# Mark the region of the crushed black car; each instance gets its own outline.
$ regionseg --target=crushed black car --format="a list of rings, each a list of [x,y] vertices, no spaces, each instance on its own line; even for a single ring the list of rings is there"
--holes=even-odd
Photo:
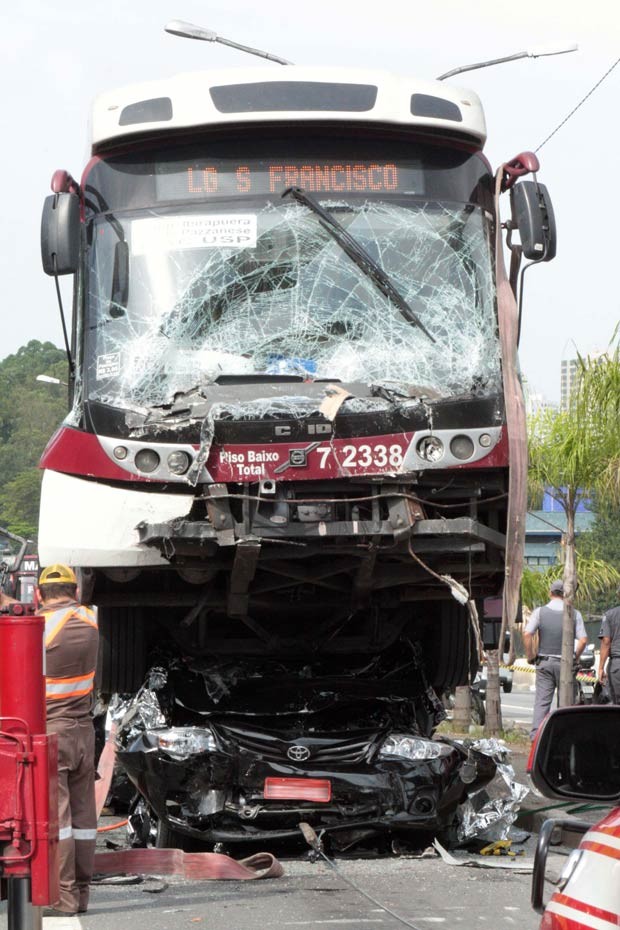
[[[125,705],[119,724],[119,760],[154,814],[158,845],[185,847],[196,841],[206,845],[297,840],[303,842],[298,825],[303,820],[326,834],[333,849],[349,849],[371,837],[410,837],[425,842],[431,836],[441,836],[449,844],[458,806],[472,793],[494,777],[496,766],[490,757],[451,741],[430,738],[445,711],[426,679],[418,647],[403,640],[376,658],[273,660],[258,659],[224,663],[216,659],[174,659],[166,669],[152,669],[144,689]]]

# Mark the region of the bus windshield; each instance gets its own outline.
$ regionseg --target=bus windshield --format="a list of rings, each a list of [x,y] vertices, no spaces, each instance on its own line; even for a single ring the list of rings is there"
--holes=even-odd
[[[180,159],[178,150],[148,161],[135,155],[101,163],[90,174],[85,193],[89,204],[86,291],[87,392],[90,399],[128,409],[166,403],[176,395],[227,374],[301,375],[305,379],[330,379],[351,382],[422,385],[443,396],[496,393],[501,387],[491,241],[493,231],[482,161],[470,155],[442,150],[440,157],[428,147],[364,149],[357,142],[326,157],[324,148],[299,159],[286,152],[244,160],[217,157],[217,150]],[[327,230],[323,218],[302,203],[282,196],[290,185],[306,190],[374,260],[423,326],[419,328]]]

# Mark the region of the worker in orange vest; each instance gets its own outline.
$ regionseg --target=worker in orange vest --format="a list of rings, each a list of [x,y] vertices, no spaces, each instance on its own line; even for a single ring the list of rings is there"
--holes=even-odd
[[[47,733],[57,733],[58,742],[60,898],[55,907],[44,909],[44,916],[69,916],[87,911],[94,859],[97,821],[95,802],[94,730],[91,714],[98,645],[98,631],[95,613],[78,602],[77,579],[72,569],[64,565],[57,564],[44,568],[39,579],[38,593],[45,622]]]

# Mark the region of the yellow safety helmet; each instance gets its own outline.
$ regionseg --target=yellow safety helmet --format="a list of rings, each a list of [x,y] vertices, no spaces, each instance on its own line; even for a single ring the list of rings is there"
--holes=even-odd
[[[54,564],[44,568],[39,578],[39,585],[50,584],[70,584],[77,585],[77,579],[73,570],[68,566],[61,564]]]

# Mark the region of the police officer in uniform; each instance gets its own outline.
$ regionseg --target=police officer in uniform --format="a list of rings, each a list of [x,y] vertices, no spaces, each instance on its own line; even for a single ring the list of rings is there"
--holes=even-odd
[[[56,733],[58,740],[60,897],[56,907],[44,909],[44,916],[70,916],[87,911],[94,859],[97,821],[95,802],[94,730],[91,713],[98,644],[98,632],[96,618],[92,610],[79,604],[77,598],[77,580],[72,568],[57,563],[44,569],[39,579],[38,593],[45,622],[47,733]]]
[[[612,704],[620,704],[620,606],[615,606],[604,614],[600,633],[601,643],[598,680],[603,684],[607,679]],[[620,596],[620,587],[617,592]]]
[[[557,580],[550,584],[550,600],[548,604],[533,611],[524,633],[524,642],[528,661],[537,663],[535,701],[530,738],[533,740],[541,723],[550,710],[556,689],[559,689],[562,646],[563,605],[563,581]],[[575,661],[579,658],[587,643],[587,635],[581,612],[574,610],[575,633],[574,637],[577,641],[575,649]],[[538,630],[539,636],[538,654],[534,654],[533,636]]]

